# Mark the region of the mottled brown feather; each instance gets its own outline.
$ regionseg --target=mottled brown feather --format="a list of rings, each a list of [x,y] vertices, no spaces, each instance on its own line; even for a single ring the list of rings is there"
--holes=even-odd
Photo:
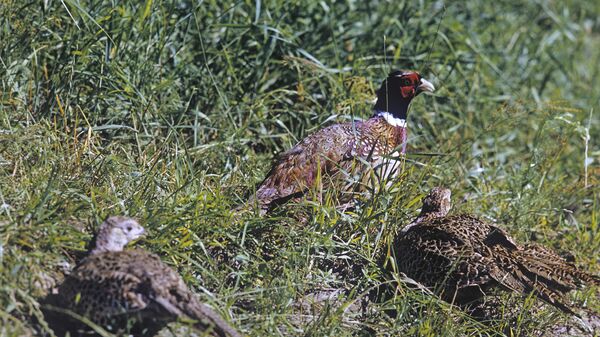
[[[66,309],[116,333],[153,334],[169,322],[173,321],[180,317],[187,317],[199,321],[194,326],[200,330],[211,332],[211,335],[237,337],[241,335],[227,324],[222,318],[206,305],[200,302],[174,270],[162,262],[158,256],[142,250],[122,250],[123,246],[111,246],[110,242],[116,236],[123,236],[108,228],[125,220],[138,226],[132,219],[118,218],[112,225],[109,220],[101,226],[107,236],[102,236],[97,240],[98,246],[73,271],[59,288],[57,295],[50,296],[47,302],[53,306]],[[72,334],[87,330],[74,321],[71,326],[66,326],[68,321],[58,321],[58,326]],[[136,238],[129,236],[129,240]]]
[[[402,151],[406,137],[406,129],[392,126],[379,116],[361,122],[337,124],[323,129],[305,138],[294,147],[280,155],[278,159],[256,192],[256,199],[262,208],[268,208],[279,202],[284,202],[288,199],[302,195],[313,186],[318,175],[324,177],[321,181],[324,189],[328,189],[336,182],[340,184],[339,188],[346,192],[350,192],[357,186],[352,183],[357,172],[363,177],[370,177],[370,169],[381,182],[398,173],[399,156]],[[371,186],[372,182],[361,180],[357,183],[366,186]],[[387,154],[392,156],[384,159]],[[393,154],[397,150],[395,158]],[[351,186],[342,187],[347,184]],[[366,162],[369,166],[365,167]]]
[[[398,270],[426,286],[436,290],[445,300],[459,304],[464,304],[477,300],[487,293],[488,288],[497,286],[523,294],[533,293],[540,298],[567,313],[573,313],[572,309],[565,304],[564,295],[569,291],[579,287],[586,283],[600,284],[598,277],[579,270],[575,266],[545,247],[536,244],[518,245],[504,230],[466,214],[448,216],[447,211],[437,214],[434,206],[431,212],[424,212],[397,237],[393,244]],[[437,191],[430,194],[428,202],[434,202],[437,194],[440,203],[449,203],[450,193],[442,194]]]

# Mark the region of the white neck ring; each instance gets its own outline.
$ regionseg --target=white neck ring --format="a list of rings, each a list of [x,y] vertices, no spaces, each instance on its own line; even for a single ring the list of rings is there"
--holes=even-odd
[[[406,120],[404,119],[395,117],[394,115],[388,112],[384,111],[376,111],[375,115],[383,117],[386,121],[389,124],[395,127],[401,127],[405,128],[407,124]]]

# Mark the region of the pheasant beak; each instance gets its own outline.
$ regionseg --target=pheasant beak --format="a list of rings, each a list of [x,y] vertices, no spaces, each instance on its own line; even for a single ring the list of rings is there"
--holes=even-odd
[[[130,241],[130,245],[135,244],[137,244],[141,242],[145,242],[146,237],[148,233],[146,229],[140,226],[139,228],[133,237]]]
[[[422,92],[430,92],[430,93],[435,91],[435,88],[433,84],[423,78],[420,79],[420,84],[417,88],[417,89],[416,93],[418,94]]]

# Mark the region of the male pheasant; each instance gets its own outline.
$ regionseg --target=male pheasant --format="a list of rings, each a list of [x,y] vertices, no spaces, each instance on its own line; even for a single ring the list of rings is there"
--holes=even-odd
[[[198,300],[175,271],[161,261],[159,257],[142,250],[123,250],[124,246],[144,234],[144,228],[131,218],[121,217],[109,217],[101,226],[96,238],[95,246],[90,253],[73,271],[59,288],[58,294],[49,296],[46,302],[46,310],[48,321],[58,335],[68,332],[72,335],[86,334],[90,333],[89,322],[103,327],[108,330],[119,334],[127,332],[137,335],[153,335],[168,323],[180,317],[187,317],[197,321],[196,328],[213,336],[226,336],[237,337],[242,336],[231,327],[216,313]],[[87,325],[81,322],[88,320]]]
[[[436,290],[444,300],[461,305],[471,303],[482,298],[491,288],[496,286],[522,294],[528,294],[532,292],[538,297],[567,313],[574,314],[570,307],[564,303],[564,295],[571,290],[581,287],[585,282],[600,286],[600,278],[579,270],[571,263],[567,261],[551,250],[536,244],[519,245],[504,230],[466,214],[447,216],[450,206],[450,190],[443,188],[434,188],[424,200],[421,213],[416,220],[404,228],[393,244],[398,270],[429,288]]]
[[[411,100],[422,92],[433,92],[435,88],[416,71],[394,71],[388,75],[377,92],[377,101],[374,107],[374,115],[368,120],[331,125],[305,138],[292,148],[280,155],[268,174],[256,191],[255,199],[251,199],[250,203],[257,202],[263,214],[275,206],[303,196],[320,179],[324,189],[334,186],[340,187],[343,192],[351,192],[355,189],[364,190],[360,185],[367,187],[373,172],[377,182],[387,182],[398,173],[399,163],[399,156],[405,152],[407,135],[406,119]]]

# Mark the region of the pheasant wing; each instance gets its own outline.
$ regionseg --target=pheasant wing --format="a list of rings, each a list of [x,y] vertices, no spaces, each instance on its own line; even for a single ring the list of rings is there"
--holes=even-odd
[[[256,193],[256,199],[262,207],[269,208],[271,205],[286,201],[292,198],[301,196],[314,185],[319,176],[332,176],[344,168],[344,162],[354,157],[354,150],[357,137],[353,131],[352,123],[331,125],[309,136],[289,150],[280,155],[265,179],[259,187]],[[355,126],[359,128],[360,124],[356,122]]]

